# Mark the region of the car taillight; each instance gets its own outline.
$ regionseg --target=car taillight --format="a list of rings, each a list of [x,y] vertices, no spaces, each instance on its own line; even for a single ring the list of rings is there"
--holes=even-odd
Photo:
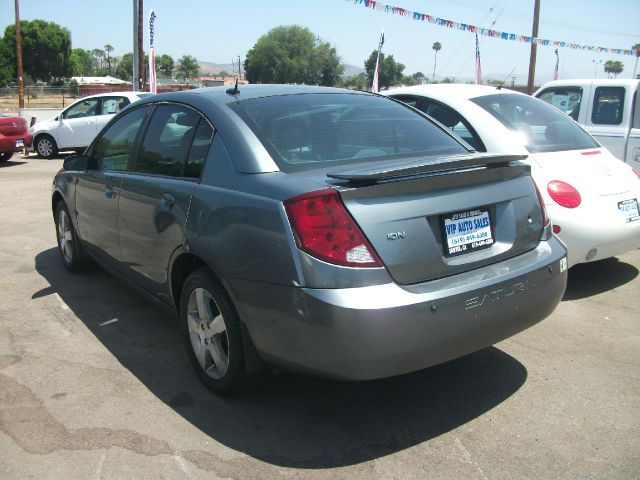
[[[638,170],[632,169],[635,175],[640,179],[640,172],[636,171]]]
[[[539,190],[536,184],[534,183],[541,210],[543,222],[543,226],[545,227],[549,224],[550,220],[546,209],[545,203]]]
[[[297,244],[300,249],[321,260],[334,264],[353,267],[381,267],[383,264],[357,224],[346,209],[337,192],[331,189],[327,189],[299,195],[283,202],[290,222],[294,231]]]
[[[557,180],[554,180],[548,183],[547,188],[549,194],[554,201],[561,206],[568,208],[577,208],[581,203],[581,197],[578,191],[571,185],[565,182]]]

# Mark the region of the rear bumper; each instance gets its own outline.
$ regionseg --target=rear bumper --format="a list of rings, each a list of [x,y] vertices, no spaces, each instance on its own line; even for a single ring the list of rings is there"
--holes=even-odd
[[[282,367],[319,375],[350,380],[364,380],[393,376],[421,369],[459,357],[494,344],[531,326],[548,316],[561,300],[566,286],[567,271],[560,272],[560,260],[567,256],[564,246],[554,237],[548,241],[543,241],[536,249],[514,258],[473,271],[416,285],[402,287],[394,283],[350,289],[308,289],[234,280],[229,284],[238,312],[246,325],[258,352],[264,360]]]
[[[579,212],[572,211],[556,205],[547,205],[547,209],[554,224],[560,226],[561,230],[558,236],[567,246],[569,267],[581,263],[601,260],[623,254],[636,248],[640,248],[640,219],[626,224],[619,213],[614,210],[618,201],[636,197],[638,193],[611,197],[609,209],[593,207],[583,209]]]
[[[32,143],[32,136],[29,132],[21,134],[11,135],[0,134],[0,152],[12,152],[21,151],[23,147],[16,147],[16,140],[23,140],[24,144],[24,147],[30,147]]]

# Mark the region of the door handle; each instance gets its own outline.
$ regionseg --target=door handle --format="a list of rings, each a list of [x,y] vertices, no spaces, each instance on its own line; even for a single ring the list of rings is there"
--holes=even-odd
[[[161,204],[165,205],[171,208],[175,203],[175,198],[172,194],[168,193],[164,193],[162,196],[161,200]]]

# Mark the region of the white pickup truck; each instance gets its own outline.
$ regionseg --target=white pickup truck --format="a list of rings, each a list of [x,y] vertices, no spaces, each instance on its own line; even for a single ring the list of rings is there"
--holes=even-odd
[[[640,80],[608,79],[581,79],[577,80],[559,80],[548,82],[535,92],[534,96],[555,106],[571,117],[590,133],[600,143],[609,150],[618,158],[633,166],[636,170],[640,170],[640,97],[639,88]]]

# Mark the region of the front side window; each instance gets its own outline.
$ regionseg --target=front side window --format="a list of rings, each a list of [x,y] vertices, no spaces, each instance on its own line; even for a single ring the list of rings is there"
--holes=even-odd
[[[622,121],[623,110],[625,94],[625,87],[597,87],[595,91],[592,115],[592,124],[616,125],[620,125]]]
[[[124,171],[126,170],[131,157],[138,133],[149,108],[144,106],[126,113],[107,128],[91,150],[90,157],[95,160],[98,169],[102,170],[117,171]]]
[[[537,98],[557,108],[577,121],[578,119],[583,93],[583,89],[579,87],[555,87],[543,91]]]
[[[228,105],[252,130],[271,155],[280,169],[286,172],[310,169],[328,165],[347,165],[364,161],[465,153],[468,149],[433,123],[408,107],[383,97],[351,93],[320,93],[316,94],[293,94],[244,100]]]
[[[63,114],[63,118],[68,119],[73,119],[94,116],[98,114],[100,106],[100,98],[95,98],[93,99],[89,99],[83,100],[79,102],[71,107]]]
[[[186,107],[170,104],[157,106],[151,120],[143,141],[141,150],[135,165],[135,172],[177,177],[182,177],[184,167],[195,132],[201,116],[194,111]]]
[[[471,101],[478,105],[496,118],[507,128],[518,133],[527,150],[532,153],[586,149],[599,147],[596,141],[573,121],[557,109],[546,103],[535,98],[524,95],[503,93],[472,98]]]

